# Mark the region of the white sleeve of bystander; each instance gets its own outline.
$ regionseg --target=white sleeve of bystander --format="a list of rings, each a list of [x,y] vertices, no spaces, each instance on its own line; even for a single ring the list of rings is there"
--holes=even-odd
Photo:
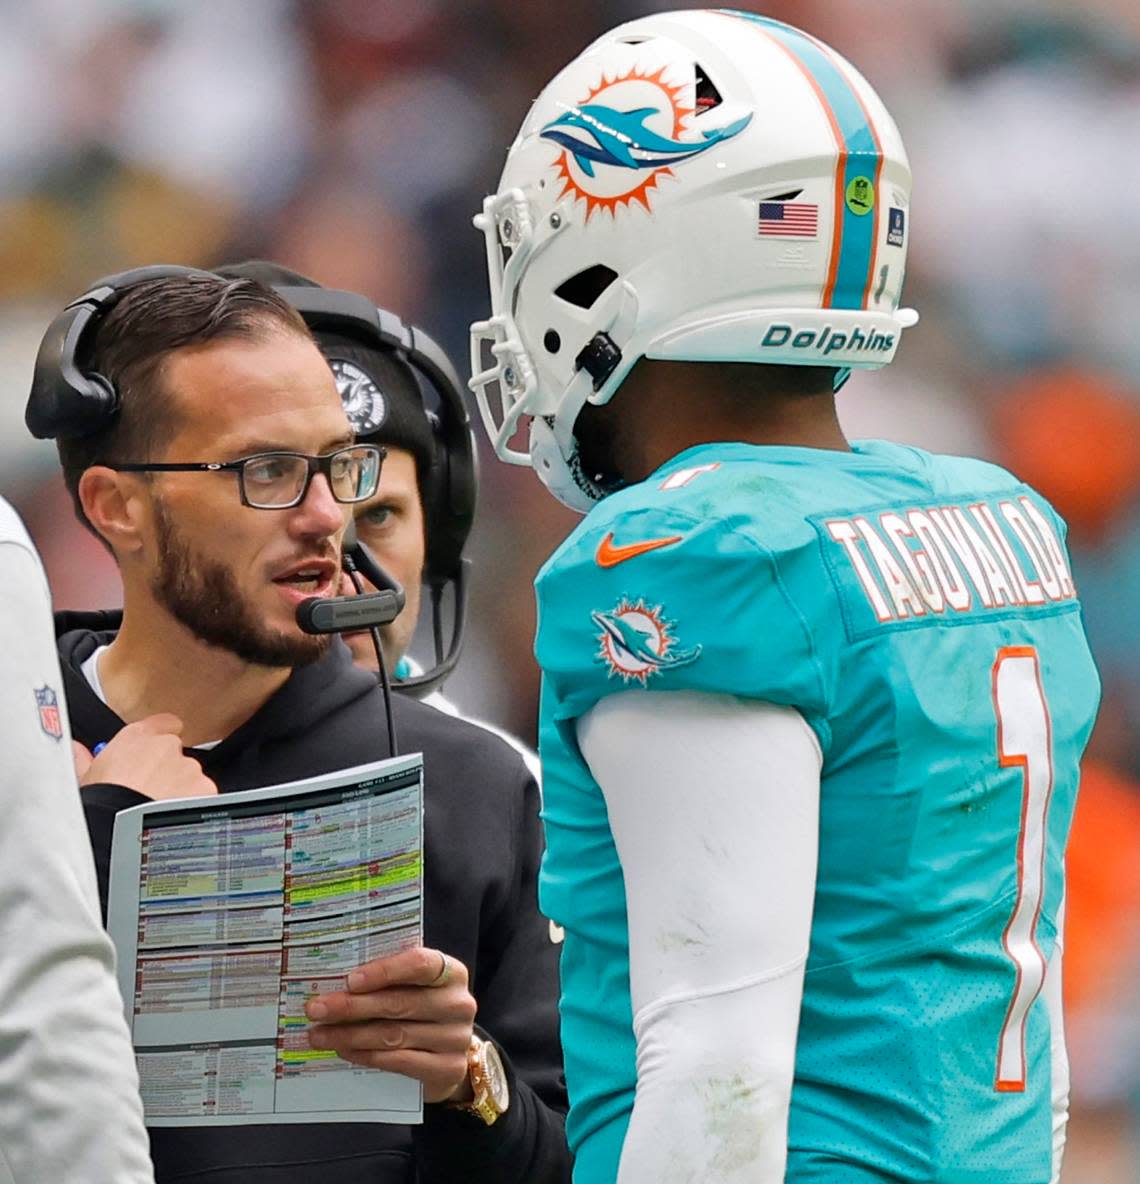
[[[113,948],[101,925],[94,869],[77,787],[45,574],[21,524],[8,506],[0,500],[0,583],[5,588],[0,630],[0,982],[0,1184],[78,1184],[99,1180],[127,1184],[154,1184],[131,1044],[114,975]]]

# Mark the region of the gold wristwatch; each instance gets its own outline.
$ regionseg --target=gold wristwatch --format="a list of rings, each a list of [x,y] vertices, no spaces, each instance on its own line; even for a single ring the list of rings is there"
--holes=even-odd
[[[474,1096],[471,1101],[448,1103],[454,1108],[476,1115],[489,1127],[509,1108],[509,1092],[506,1074],[499,1053],[493,1043],[473,1034],[467,1053],[468,1077]]]

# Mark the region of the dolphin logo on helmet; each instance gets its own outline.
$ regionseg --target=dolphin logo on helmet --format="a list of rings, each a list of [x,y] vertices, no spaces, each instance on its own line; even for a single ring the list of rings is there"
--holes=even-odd
[[[622,112],[601,104],[587,104],[551,121],[542,130],[540,135],[568,149],[581,171],[590,177],[595,176],[593,162],[619,168],[638,169],[656,168],[687,160],[737,135],[747,127],[753,117],[751,112],[725,127],[702,132],[703,142],[686,143],[658,135],[644,126],[647,119],[663,113],[661,108],[648,107]],[[593,138],[592,144],[571,132],[584,132]]]

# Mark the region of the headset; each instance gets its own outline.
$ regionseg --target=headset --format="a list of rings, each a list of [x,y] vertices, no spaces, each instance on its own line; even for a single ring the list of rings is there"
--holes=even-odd
[[[474,437],[459,378],[442,348],[429,335],[356,293],[316,286],[275,284],[273,290],[298,311],[313,334],[332,333],[396,356],[429,386],[438,398],[439,413],[428,412],[433,438],[432,456],[420,498],[424,507],[426,544],[424,578],[431,595],[435,665],[425,673],[397,682],[396,688],[419,697],[430,693],[450,674],[458,660],[464,638],[470,561],[463,558],[463,550],[473,522],[477,492],[477,463]],[[454,612],[450,642],[445,645],[442,608],[443,596],[448,584],[454,585]]]
[[[209,271],[172,265],[153,265],[120,272],[99,279],[86,293],[69,303],[53,320],[42,339],[36,358],[25,418],[30,434],[39,439],[73,438],[91,435],[109,426],[120,408],[120,397],[111,382],[101,374],[84,370],[80,361],[89,351],[92,337],[99,323],[129,289],[148,281],[181,276],[219,278]]]

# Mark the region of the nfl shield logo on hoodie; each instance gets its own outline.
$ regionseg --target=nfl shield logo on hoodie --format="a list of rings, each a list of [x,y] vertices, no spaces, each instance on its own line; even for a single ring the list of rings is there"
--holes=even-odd
[[[59,708],[57,695],[53,689],[46,685],[41,689],[35,690],[36,698],[42,730],[50,736],[58,740],[62,739],[63,733],[61,714]]]

